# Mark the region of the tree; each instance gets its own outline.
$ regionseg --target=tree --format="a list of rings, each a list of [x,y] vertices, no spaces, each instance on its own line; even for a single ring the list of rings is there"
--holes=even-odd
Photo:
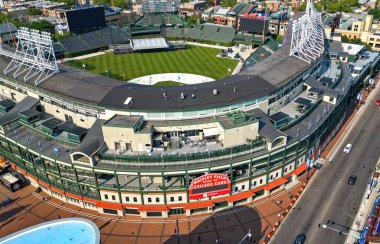
[[[72,6],[76,4],[76,1],[74,0],[59,0],[59,2],[64,3],[68,4],[66,5]]]
[[[349,43],[353,44],[364,45],[366,50],[369,51],[371,51],[372,50],[370,45],[362,42],[360,38],[349,39],[347,36],[342,36],[341,41],[343,43]]]
[[[93,0],[93,3],[96,5],[106,5],[111,6],[111,0]]]
[[[51,33],[53,32],[53,25],[49,22],[45,20],[37,20],[39,21],[34,21],[30,23],[28,27],[31,29],[34,29]]]
[[[317,3],[314,5],[317,10],[317,11],[322,12],[320,11],[324,10],[324,6],[319,2],[320,3]]]
[[[126,0],[111,0],[111,5],[115,7],[118,7],[124,9],[128,8],[128,4]]]
[[[376,9],[371,9],[369,12],[370,15],[373,15],[374,19],[380,19],[380,10]]]
[[[303,3],[296,8],[296,12],[302,12],[306,10],[306,3]]]
[[[237,0],[223,0],[220,5],[225,8],[230,7],[232,7],[236,5],[237,4]]]
[[[206,22],[209,23],[213,23],[214,24],[215,23],[214,19],[210,17],[211,18],[208,18]]]
[[[187,22],[191,25],[196,25],[200,16],[196,15],[191,15],[193,16],[188,16],[187,18]]]
[[[42,15],[42,11],[40,9],[34,8],[28,8],[28,11],[27,9],[28,14],[34,16],[38,15]]]
[[[59,41],[63,39],[67,38],[73,35],[71,32],[67,31],[68,32],[64,32],[62,35],[58,33],[54,33],[54,35],[53,35],[55,40]]]

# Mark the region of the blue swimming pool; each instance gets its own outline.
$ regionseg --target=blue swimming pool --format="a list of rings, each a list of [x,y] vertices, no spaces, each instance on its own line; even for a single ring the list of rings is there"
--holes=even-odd
[[[68,219],[63,219],[51,221],[34,226],[28,228],[15,233],[1,239],[0,240],[0,244],[62,244],[99,244],[100,236],[99,230],[97,226],[92,222],[88,220],[79,218],[66,218]]]

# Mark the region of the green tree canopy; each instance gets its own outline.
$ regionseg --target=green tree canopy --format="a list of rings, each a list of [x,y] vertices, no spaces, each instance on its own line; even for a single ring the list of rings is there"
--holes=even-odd
[[[364,45],[366,50],[371,51],[371,46],[368,44],[362,42],[360,38],[349,39],[347,36],[342,36],[341,40],[343,44],[344,43],[349,43],[361,45]]]
[[[371,9],[369,12],[369,14],[374,16],[374,19],[380,19],[380,10],[376,9]]]
[[[39,21],[34,21],[30,23],[28,27],[31,29],[34,29],[47,32],[52,33],[54,28],[52,24],[49,22],[45,20],[37,20]]]
[[[331,13],[342,12],[350,13],[355,7],[359,6],[359,4],[358,0],[322,0],[314,5],[318,11],[326,10],[326,11]],[[296,11],[305,11],[306,7],[306,3],[302,3],[297,9],[296,7]]]
[[[128,8],[128,4],[126,0],[111,0],[111,5],[115,7],[118,7],[124,9]]]
[[[237,0],[224,0],[221,2],[221,6],[225,8],[230,7],[232,7],[236,5],[237,4]]]
[[[27,11],[29,15],[35,16],[36,15],[42,15],[42,11],[40,9],[34,8],[28,8],[28,11]]]

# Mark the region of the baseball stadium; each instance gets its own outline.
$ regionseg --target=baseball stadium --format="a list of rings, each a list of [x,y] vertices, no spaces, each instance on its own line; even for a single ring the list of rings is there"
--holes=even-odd
[[[380,57],[377,53],[361,50],[349,58],[341,43],[325,36],[320,15],[309,0],[305,14],[294,15],[281,47],[270,40],[262,44],[246,59],[221,64],[222,75],[178,69],[179,74],[189,72],[214,79],[204,82],[190,82],[193,78],[167,79],[184,83],[179,86],[165,86],[126,82],[121,69],[113,71],[114,66],[107,67],[101,62],[91,62],[91,58],[60,63],[56,61],[50,34],[22,28],[17,31],[18,44],[16,49],[2,47],[0,62],[1,72],[0,77],[0,154],[11,166],[8,177],[3,177],[1,183],[16,191],[21,186],[16,184],[20,173],[27,182],[62,201],[101,213],[120,216],[133,215],[144,217],[166,217],[170,215],[193,215],[199,213],[210,213],[222,209],[252,202],[256,198],[267,195],[296,181],[299,175],[307,173],[344,121],[346,105],[355,98],[357,91],[367,84],[378,69]],[[135,38],[127,44],[113,46],[115,58],[121,59],[142,51],[141,55],[173,53],[182,51],[186,44],[170,43],[167,38]],[[128,35],[118,35],[111,27],[97,38],[86,34],[58,44],[64,52],[86,50],[92,40],[94,47],[100,47],[105,43],[111,43],[104,33],[113,31],[112,39],[129,39]],[[207,24],[178,34],[194,42],[200,39],[233,41],[227,28]],[[128,80],[144,74],[126,71]],[[238,73],[228,74],[235,64],[242,66]],[[176,34],[175,28],[167,28],[165,37]],[[153,72],[166,73],[156,67]],[[204,58],[194,54],[193,59]],[[171,69],[166,72],[177,73]],[[160,66],[166,66],[163,60]]]

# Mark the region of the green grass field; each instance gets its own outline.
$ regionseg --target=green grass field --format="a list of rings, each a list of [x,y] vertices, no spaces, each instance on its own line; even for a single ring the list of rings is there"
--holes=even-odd
[[[161,81],[156,83],[153,85],[158,86],[181,86],[185,84],[179,82],[173,81]]]
[[[188,46],[188,48],[183,50],[165,52],[139,53],[114,55],[110,53],[80,60],[72,60],[64,63],[72,66],[83,69],[83,62],[85,65],[85,70],[102,75],[107,75],[105,70],[108,70],[108,76],[122,80],[128,80],[147,75],[163,73],[187,73],[203,75],[215,79],[219,79],[228,76],[228,67],[233,71],[239,61],[235,60],[215,57],[220,53],[219,49],[208,48],[195,46]]]

